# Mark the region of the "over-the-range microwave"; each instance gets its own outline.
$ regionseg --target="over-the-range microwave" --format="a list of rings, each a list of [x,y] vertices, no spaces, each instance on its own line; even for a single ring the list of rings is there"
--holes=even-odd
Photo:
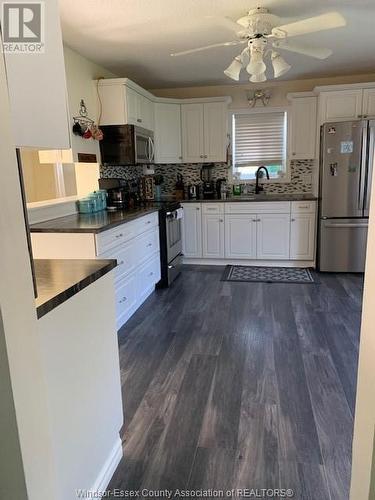
[[[103,133],[103,140],[100,141],[101,156],[102,164],[107,165],[127,165],[146,164],[153,163],[154,159],[154,136],[153,132],[134,125],[108,125],[106,126],[101,126]]]

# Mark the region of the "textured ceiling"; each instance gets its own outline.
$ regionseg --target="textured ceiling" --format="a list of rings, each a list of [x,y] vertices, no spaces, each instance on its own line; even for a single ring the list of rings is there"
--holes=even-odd
[[[225,68],[239,51],[238,47],[223,47],[178,58],[169,57],[172,52],[233,39],[233,32],[220,20],[225,16],[236,19],[246,14],[249,9],[261,5],[269,8],[272,13],[280,17],[283,23],[336,10],[343,14],[348,24],[344,28],[302,36],[297,39],[305,44],[333,49],[333,55],[326,60],[318,60],[284,51],[284,58],[292,65],[292,69],[284,76],[283,80],[371,72],[375,71],[375,0],[266,0],[262,2],[249,0],[60,0],[60,7],[64,40],[71,48],[120,76],[127,77],[148,88],[177,87],[201,85],[229,84],[234,83],[222,73]],[[240,79],[244,84],[247,80],[245,72]]]

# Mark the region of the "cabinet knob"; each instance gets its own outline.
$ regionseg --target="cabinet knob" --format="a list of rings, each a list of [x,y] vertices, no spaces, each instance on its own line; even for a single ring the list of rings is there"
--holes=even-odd
[[[257,222],[257,219],[252,219],[253,222]]]
[[[182,156],[179,156],[179,159],[182,160]]]
[[[295,218],[293,218],[292,217],[291,222],[294,222],[295,220]]]
[[[196,210],[200,210],[200,208],[198,207],[196,207]]]
[[[362,116],[364,117],[362,118],[367,118],[369,116],[366,114]]]
[[[119,303],[121,303],[126,302],[127,298],[128,297],[122,297],[124,298],[120,299]]]
[[[362,115],[358,115],[358,118],[362,118]]]
[[[204,158],[208,158],[208,156],[206,155],[204,155]]]
[[[141,123],[142,121],[143,120],[139,118],[138,117],[137,122]]]
[[[223,222],[225,221],[222,219],[220,219],[221,224]]]
[[[294,152],[292,152],[292,155],[295,156],[297,154]]]
[[[204,155],[200,155],[200,158],[204,158]]]

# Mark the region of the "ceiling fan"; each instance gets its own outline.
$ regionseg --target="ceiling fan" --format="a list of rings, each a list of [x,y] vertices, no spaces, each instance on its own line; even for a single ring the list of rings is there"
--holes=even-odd
[[[280,49],[319,59],[327,59],[332,53],[331,49],[308,46],[289,40],[289,38],[311,33],[342,27],[346,25],[346,19],[338,12],[331,12],[283,25],[278,17],[270,13],[268,9],[263,7],[258,7],[249,11],[246,16],[239,18],[236,22],[228,18],[224,18],[224,22],[236,33],[236,39],[231,41],[223,42],[174,53],[170,56],[181,56],[223,46],[247,45],[240,54],[236,57],[224,72],[229,77],[238,82],[241,70],[245,67],[250,76],[249,80],[255,83],[267,81],[265,72],[267,68],[263,58],[270,55],[275,79],[283,75],[292,68],[276,50]]]

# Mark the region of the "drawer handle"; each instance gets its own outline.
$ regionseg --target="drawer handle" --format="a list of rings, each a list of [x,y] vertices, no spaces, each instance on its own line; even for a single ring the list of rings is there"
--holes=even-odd
[[[122,259],[119,263],[120,266],[124,264],[124,262]]]
[[[305,206],[300,206],[297,208],[304,209],[308,209],[309,207],[309,205],[303,205]]]
[[[149,275],[149,276],[153,276],[154,272],[150,272]]]
[[[216,208],[208,207],[207,206],[207,210],[211,210],[212,211],[216,210]]]
[[[146,224],[151,224],[151,221],[147,221]]]
[[[116,239],[121,238],[123,237],[123,233],[121,233],[115,236]]]
[[[127,297],[124,296],[122,299],[120,299],[119,303],[123,303],[127,301]]]
[[[150,243],[146,246],[148,247],[152,247],[152,243]]]

